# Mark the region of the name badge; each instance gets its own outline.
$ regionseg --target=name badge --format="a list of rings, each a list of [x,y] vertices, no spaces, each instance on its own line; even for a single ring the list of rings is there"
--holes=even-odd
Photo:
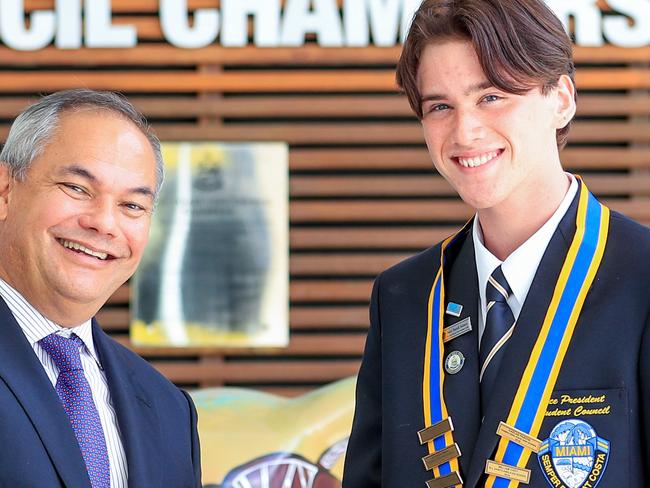
[[[471,317],[467,317],[462,320],[443,329],[443,342],[446,343],[468,332],[472,331]]]
[[[453,423],[450,417],[449,417],[437,423],[419,431],[418,436],[421,444],[425,444],[445,434],[454,430]]]
[[[462,485],[463,481],[458,472],[453,472],[448,475],[431,480],[426,482],[427,488],[449,488],[454,487],[458,485]]]
[[[488,459],[486,463],[485,474],[491,475],[516,481],[526,484],[530,482],[531,471],[527,469],[500,463]]]
[[[426,470],[432,470],[437,467],[453,459],[457,458],[461,456],[461,452],[459,447],[455,442],[454,444],[442,450],[429,455],[422,458]]]
[[[503,422],[500,422],[497,432],[498,435],[511,441],[525,448],[530,450],[537,455],[543,443],[538,439],[523,432]]]

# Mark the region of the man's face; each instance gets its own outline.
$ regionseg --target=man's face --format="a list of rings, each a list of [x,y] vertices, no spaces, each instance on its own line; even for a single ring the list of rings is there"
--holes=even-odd
[[[472,43],[462,40],[450,40],[429,45],[423,50],[418,73],[418,84],[422,99],[424,137],[431,157],[437,169],[457,191],[463,200],[475,209],[494,209],[521,204],[530,192],[539,191],[547,170],[560,168],[556,140],[556,129],[565,126],[575,108],[572,100],[573,88],[568,77],[562,77],[558,88],[543,96],[539,89],[534,89],[522,96],[500,91],[489,83],[482,69]]]
[[[108,111],[88,110],[61,114],[57,129],[39,157],[34,160],[24,181],[13,181],[3,165],[0,172],[0,274],[42,312],[59,309],[90,311],[89,318],[136,269],[148,238],[156,177],[154,153],[146,137],[130,122]]]

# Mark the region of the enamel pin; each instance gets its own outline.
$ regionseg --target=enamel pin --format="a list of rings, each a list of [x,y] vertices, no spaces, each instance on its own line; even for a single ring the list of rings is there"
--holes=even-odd
[[[446,310],[446,314],[456,317],[460,317],[461,314],[463,309],[463,305],[452,302],[448,302]]]

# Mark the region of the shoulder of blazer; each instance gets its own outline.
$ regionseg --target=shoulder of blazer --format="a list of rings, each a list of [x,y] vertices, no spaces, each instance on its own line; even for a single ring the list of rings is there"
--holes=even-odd
[[[137,377],[138,383],[142,388],[155,391],[159,393],[167,391],[175,397],[181,404],[185,404],[185,399],[182,394],[181,390],[159,372],[148,362],[131,350],[116,341],[102,330],[97,322],[94,321],[93,335],[96,345],[99,345],[100,360],[103,366],[115,371],[125,371],[130,375]],[[104,360],[115,362],[118,364],[103,365]]]
[[[392,266],[384,271],[380,275],[382,281],[410,281],[419,277],[433,279],[438,271],[440,263],[440,255],[441,243],[438,244],[416,254]]]
[[[632,275],[635,280],[644,280],[650,285],[650,260],[648,256],[650,252],[650,228],[643,225],[617,212],[612,211],[608,241],[605,253],[605,259],[609,256],[615,257],[617,268],[621,270],[621,274],[629,279]]]
[[[650,227],[645,226],[616,211],[611,211],[610,237],[617,239],[625,239],[630,240],[636,244],[639,244],[643,251],[647,251],[650,244]]]

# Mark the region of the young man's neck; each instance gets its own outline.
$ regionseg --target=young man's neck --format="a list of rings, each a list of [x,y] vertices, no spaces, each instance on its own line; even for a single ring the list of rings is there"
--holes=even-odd
[[[515,198],[505,204],[493,208],[480,210],[478,214],[485,246],[494,256],[503,261],[525,242],[547,222],[559,207],[570,186],[570,178],[562,171],[549,176],[541,187],[538,186],[530,191],[519,192],[519,199]]]

